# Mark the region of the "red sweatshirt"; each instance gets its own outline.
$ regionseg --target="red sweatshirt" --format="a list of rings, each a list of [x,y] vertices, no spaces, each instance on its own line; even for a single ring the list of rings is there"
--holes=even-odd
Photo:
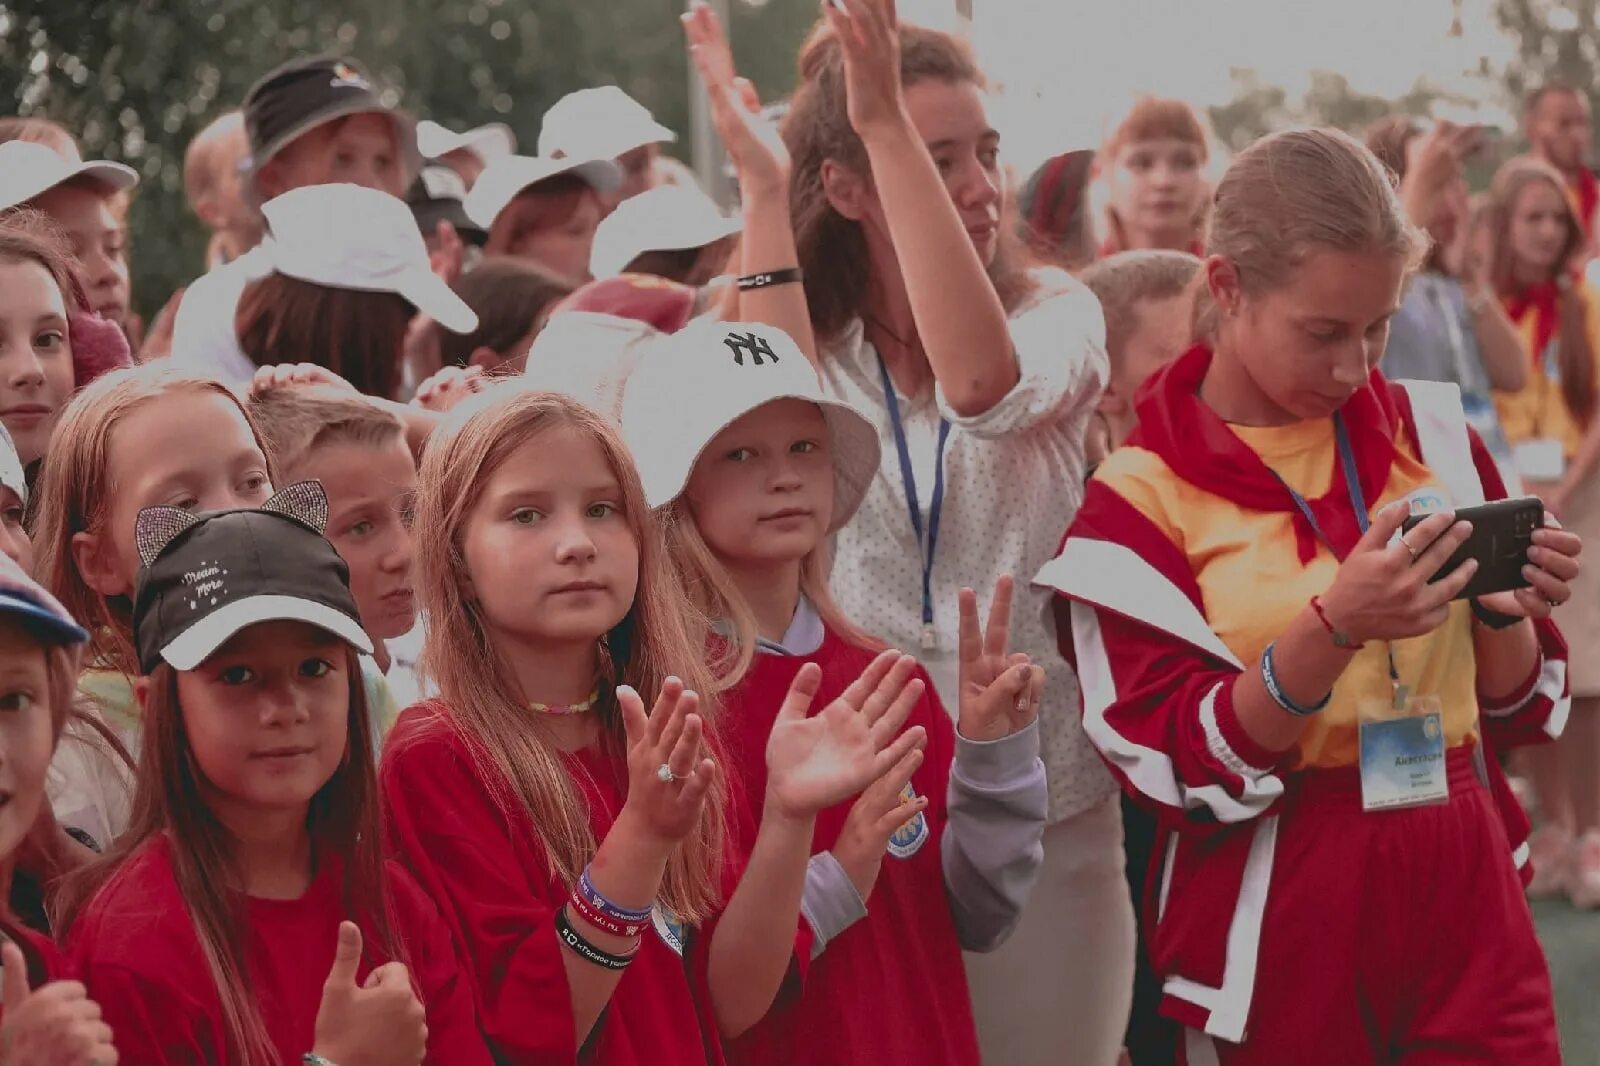
[[[481,1025],[495,1054],[503,1061],[525,1066],[576,1062],[580,1058],[561,946],[554,928],[554,912],[569,899],[570,888],[551,872],[526,814],[520,811],[508,818],[490,791],[506,796],[510,788],[491,767],[479,765],[448,720],[448,705],[434,700],[403,711],[387,739],[380,774],[387,823],[397,852],[437,902],[463,951]],[[647,931],[637,957],[622,976],[605,1011],[582,1050],[581,1062],[614,1066],[702,1066],[723,1061],[693,935],[687,960],[660,934]],[[588,805],[593,836],[604,839],[626,797],[626,767],[592,750],[570,756],[569,767]]]
[[[169,840],[159,836],[139,849],[90,903],[72,930],[68,946],[73,964],[112,1027],[122,1063],[128,1066],[237,1062],[237,1053],[228,1048],[220,1001],[172,870]],[[306,894],[297,900],[246,899],[249,984],[261,1008],[268,1032],[283,1064],[297,1064],[312,1047],[323,986],[334,960],[339,923],[348,916],[341,899],[342,863],[328,860]],[[431,902],[404,870],[391,862],[388,868],[395,934],[408,948],[413,979],[427,1008],[428,1050],[426,1061],[431,1066],[489,1066],[490,1057],[472,1018],[472,1005],[447,932]],[[356,979],[363,982],[370,970],[387,961],[369,924],[360,920],[366,953]]]
[[[928,736],[924,761],[912,778],[912,787],[928,800],[928,808],[893,840],[868,904],[868,916],[844,929],[807,967],[794,969],[771,1012],[753,1029],[729,1046],[729,1060],[748,1064],[977,1064],[980,1060],[960,947],[947,895],[941,857],[956,733],[928,678],[918,669],[927,691],[906,724],[925,726]],[[777,712],[792,681],[804,663],[816,662],[823,668],[821,686],[812,705],[814,713],[834,701],[874,658],[873,653],[848,644],[830,631],[812,655],[759,654],[740,686],[725,696],[720,732],[737,776],[735,799],[743,856],[752,845],[766,790],[766,746]],[[817,819],[812,853],[832,849],[853,804],[853,799],[823,812]]]

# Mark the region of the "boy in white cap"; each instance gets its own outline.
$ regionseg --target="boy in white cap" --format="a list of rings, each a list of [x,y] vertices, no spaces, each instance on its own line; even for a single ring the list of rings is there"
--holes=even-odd
[[[603,205],[607,213],[623,201],[656,185],[655,163],[662,143],[676,142],[678,135],[655,120],[651,112],[616,86],[603,86],[573,92],[562,98],[544,114],[537,150],[540,157],[561,159],[614,160],[622,170],[622,184],[608,196]]]
[[[129,314],[130,288],[125,243],[125,226],[114,206],[115,197],[137,184],[137,173],[123,164],[104,160],[72,161],[44,144],[18,140],[0,144],[0,213],[24,206],[42,212],[66,233],[79,263],[92,310],[123,327]]]
[[[591,255],[591,274],[598,280],[626,273],[651,274],[696,287],[705,285],[724,272],[731,249],[731,238],[743,229],[742,219],[725,217],[710,198],[696,188],[662,185],[625,201],[598,226]]]

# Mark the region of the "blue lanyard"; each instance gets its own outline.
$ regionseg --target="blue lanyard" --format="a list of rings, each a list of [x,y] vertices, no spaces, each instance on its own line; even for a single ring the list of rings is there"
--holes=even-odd
[[[894,386],[886,365],[880,354],[878,361],[888,412],[895,441],[908,512],[917,539],[922,561],[922,643],[925,650],[932,650],[936,643],[931,577],[940,525],[944,487],[944,456],[945,446],[951,427],[947,419],[940,418],[937,446],[934,485],[925,534],[923,518],[916,487],[910,452]]]
[[[1341,413],[1334,413],[1333,418],[1338,461],[1343,474],[1349,499],[1361,534],[1365,535],[1371,525],[1351,443]],[[1321,527],[1305,498],[1290,486],[1275,470],[1271,472],[1288,493],[1315,535],[1338,560],[1344,561]],[[1388,659],[1388,667],[1397,707],[1403,705],[1405,698],[1405,688],[1400,685],[1392,644],[1386,642],[1385,647]]]

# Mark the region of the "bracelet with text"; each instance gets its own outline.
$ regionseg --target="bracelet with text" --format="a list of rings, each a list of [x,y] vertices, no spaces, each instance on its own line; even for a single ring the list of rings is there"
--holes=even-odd
[[[737,280],[737,286],[740,291],[744,291],[802,282],[803,272],[800,268],[796,267],[741,276]]]
[[[637,943],[625,954],[617,954],[606,951],[592,944],[575,930],[562,907],[555,912],[555,924],[562,941],[568,948],[584,960],[607,969],[619,971],[630,965],[640,949],[642,941]]]
[[[569,898],[568,906],[576,916],[595,928],[610,934],[623,937],[639,937],[648,924],[648,920],[641,922],[622,922],[613,918],[588,902],[581,893],[574,891]]]
[[[1295,702],[1284,693],[1277,679],[1274,660],[1275,644],[1269,644],[1262,655],[1261,670],[1264,683],[1269,695],[1277,705],[1287,712],[1298,717],[1311,717],[1325,709],[1331,700],[1331,691],[1319,702],[1308,707]]]
[[[598,891],[591,879],[589,870],[586,866],[574,888],[573,895],[582,897],[585,902],[598,911],[620,923],[627,924],[640,924],[650,921],[652,914],[652,908],[648,906],[642,909],[634,909],[623,907],[611,901]]]
[[[1354,651],[1364,649],[1364,642],[1357,641],[1346,633],[1336,628],[1328,617],[1320,596],[1312,596],[1310,604],[1324,628],[1328,631],[1335,646],[1341,649]]]

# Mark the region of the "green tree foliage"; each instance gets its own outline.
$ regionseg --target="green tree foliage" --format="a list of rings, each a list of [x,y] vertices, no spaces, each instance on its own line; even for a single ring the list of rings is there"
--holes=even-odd
[[[182,187],[183,152],[192,137],[218,113],[236,106],[255,79],[287,58],[334,52],[359,58],[408,110],[458,129],[496,119],[512,125],[524,150],[532,152],[542,112],[568,90],[614,82],[643,102],[683,138],[678,150],[687,150],[689,68],[677,19],[682,0],[0,0],[0,112],[51,117],[76,134],[86,155],[123,160],[138,169],[142,179],[129,215],[136,303],[147,316],[200,271],[205,235],[185,205]],[[767,97],[782,95],[793,83],[795,51],[816,10],[810,3],[756,4],[735,0],[732,31],[741,67]]]

